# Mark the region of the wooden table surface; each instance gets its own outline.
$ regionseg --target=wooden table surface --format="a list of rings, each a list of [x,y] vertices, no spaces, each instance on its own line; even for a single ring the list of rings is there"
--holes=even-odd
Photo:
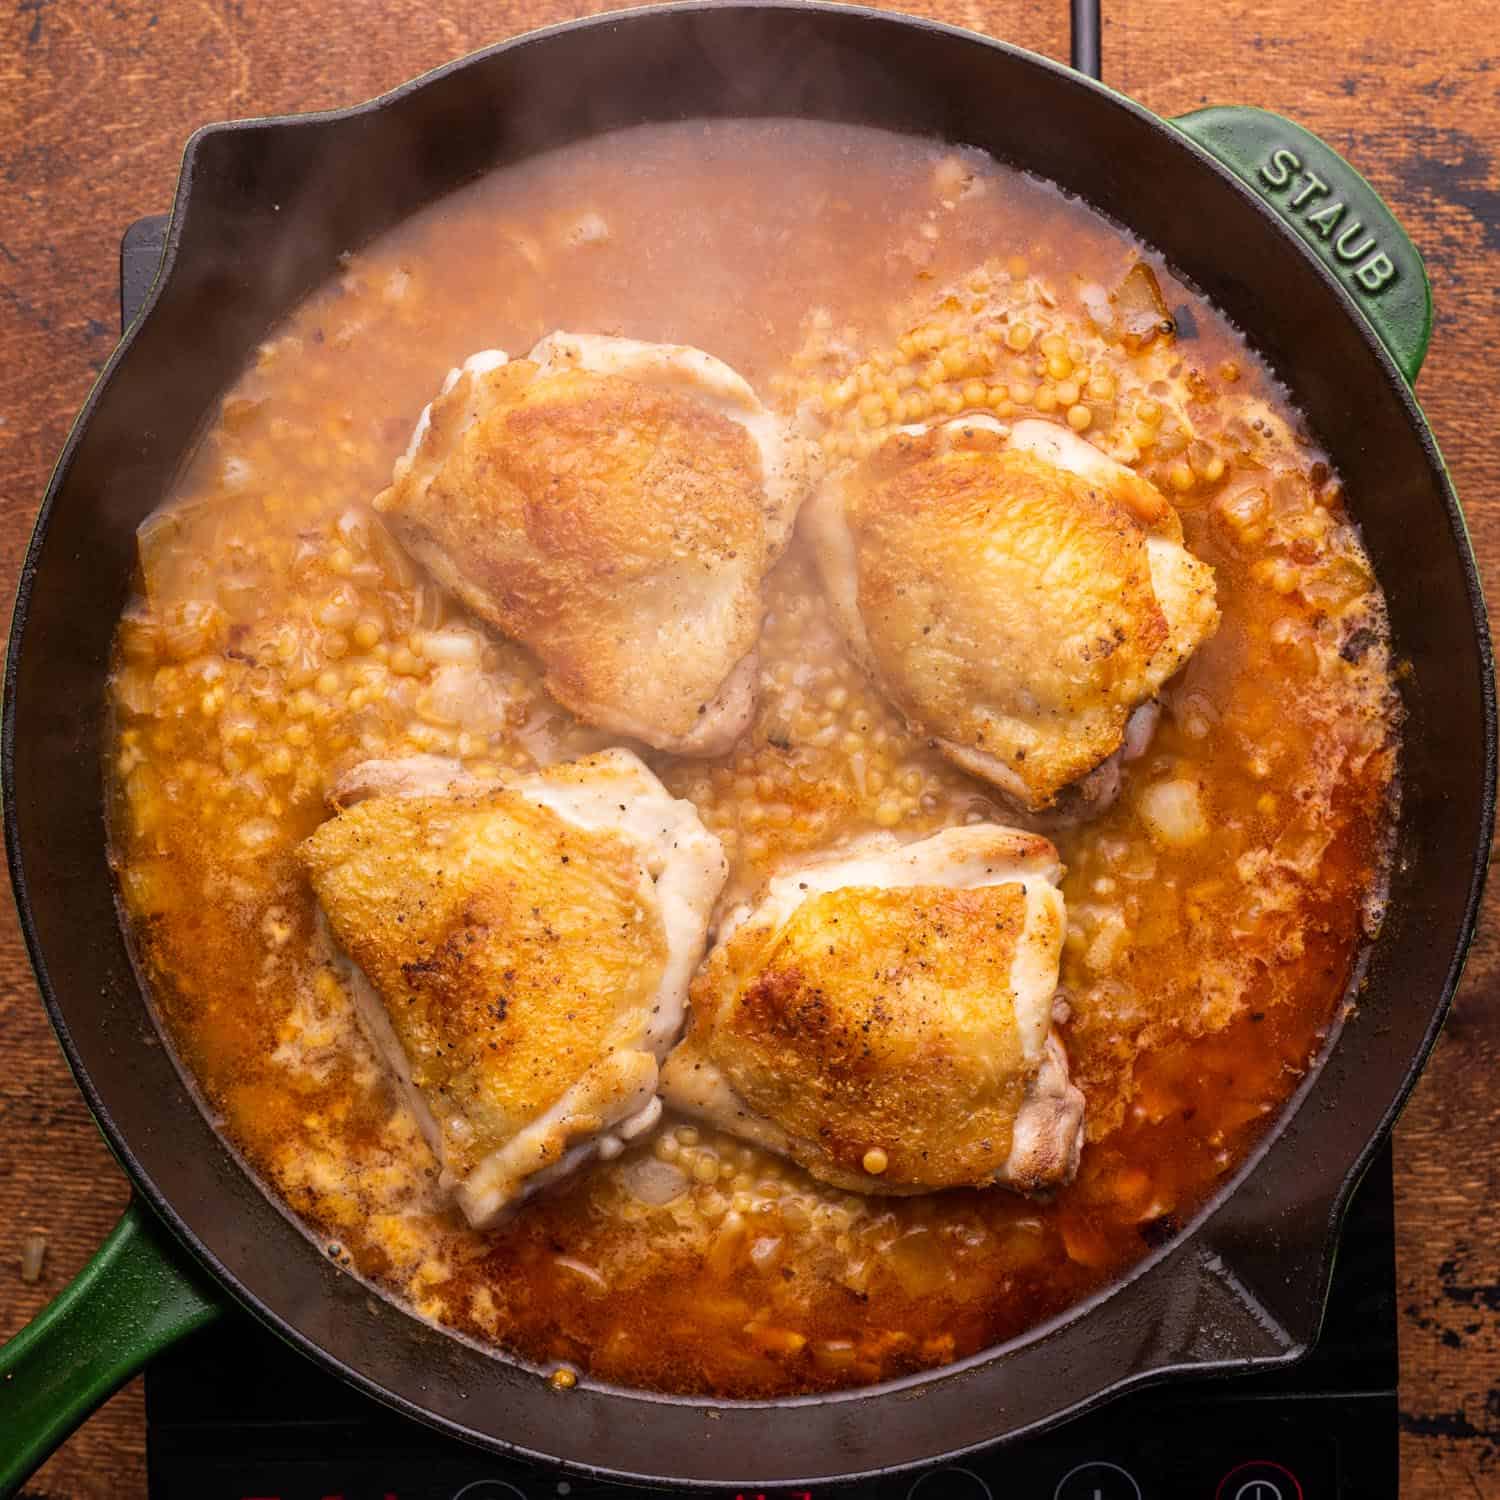
[[[53,458],[117,335],[117,247],[133,218],[169,207],[181,146],[193,127],[208,120],[351,104],[484,43],[605,5],[542,0],[11,0],[0,19],[0,584],[10,593]],[[1500,577],[1500,493],[1492,390],[1500,274],[1500,5],[1494,0],[1433,0],[1409,6],[1368,5],[1365,0],[1105,0],[1105,77],[1164,115],[1212,102],[1259,104],[1293,115],[1353,159],[1392,205],[1427,256],[1439,317],[1419,392],[1452,469],[1487,577]],[[1453,1017],[1396,1135],[1403,1494],[1413,1500],[1500,1496],[1500,928],[1493,920],[1498,882]],[[16,1330],[77,1271],[124,1205],[127,1190],[68,1074],[44,1017],[8,900],[0,914],[0,1337]],[[145,1494],[142,1400],[138,1381],[87,1424],[39,1474],[29,1493],[57,1500],[131,1500]],[[1067,48],[1065,0],[909,0],[908,7],[1063,58]],[[42,1281],[28,1286],[18,1272],[22,1237],[38,1230],[49,1242]]]

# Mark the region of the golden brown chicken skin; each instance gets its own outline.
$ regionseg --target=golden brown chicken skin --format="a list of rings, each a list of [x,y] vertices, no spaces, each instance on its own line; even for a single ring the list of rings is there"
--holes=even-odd
[[[615,1127],[627,1137],[655,1121],[658,1065],[680,1028],[688,978],[702,953],[709,914],[726,874],[721,849],[687,804],[671,799],[635,757],[618,751],[497,786],[476,784],[454,764],[429,757],[359,768],[356,803],[346,786],[335,794],[343,808],[302,844],[301,857],[333,934],[357,971],[354,980],[366,1027],[405,1087],[460,1204],[474,1223],[489,1223],[512,1202],[557,1175]]]
[[[950,830],[907,846],[881,835],[836,856],[806,863],[775,877],[750,909],[729,923],[693,986],[690,1030],[663,1070],[663,1093],[668,1103],[796,1160],[816,1176],[850,1191],[908,1194],[953,1187],[1003,1184],[1028,1192],[1070,1179],[1081,1147],[1082,1097],[1068,1082],[1066,1059],[1050,1025],[1064,925],[1056,850],[1038,836],[982,825]]]
[[[520,361],[478,357],[433,401],[389,487],[375,502],[415,559],[477,616],[539,657],[549,692],[579,718],[679,753],[719,753],[744,732],[753,711],[755,653],[762,615],[760,582],[784,545],[802,493],[799,461],[772,417],[739,375],[701,351],[593,336],[554,334]]]
[[[988,780],[1024,809],[1040,811],[1121,747],[1128,720],[1218,625],[1212,570],[1185,549],[1179,517],[1151,485],[1054,423],[1023,422],[1010,431],[982,418],[895,434],[863,463],[831,478],[807,512],[806,522],[836,614],[856,656],[916,730],[929,735],[948,758]]]

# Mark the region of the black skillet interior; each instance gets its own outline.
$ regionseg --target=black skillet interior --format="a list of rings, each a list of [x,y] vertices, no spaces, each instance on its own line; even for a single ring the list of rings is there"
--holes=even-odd
[[[226,1285],[301,1347],[401,1409],[487,1443],[617,1474],[709,1483],[810,1481],[916,1463],[1032,1428],[1132,1383],[1180,1368],[1236,1368],[1293,1357],[1316,1336],[1340,1205],[1413,1078],[1451,994],[1478,891],[1491,811],[1493,687],[1479,591],[1452,492],[1408,390],[1332,281],[1245,188],[1147,112],[1033,56],[925,22],[839,7],[731,2],[605,17],[490,50],[353,113],[207,129],[190,143],[157,299],[96,389],[55,473],[21,583],[7,684],[6,813],[21,914],[49,1008],[90,1102],[143,1193]],[[259,1189],[203,1116],[152,1026],[119,926],[105,854],[100,770],[103,688],[112,629],[129,591],[136,525],[159,501],[221,391],[268,329],[351,248],[481,171],[587,134],[647,120],[773,113],[857,121],[969,143],[1062,184],[1154,244],[1239,324],[1281,372],[1341,467],[1390,602],[1408,712],[1400,845],[1389,919],[1372,953],[1356,1016],[1257,1158],[1187,1234],[1114,1292],[1017,1345],[899,1387],[774,1405],[679,1401],[585,1385],[561,1400],[533,1375],[406,1316],[333,1267]]]

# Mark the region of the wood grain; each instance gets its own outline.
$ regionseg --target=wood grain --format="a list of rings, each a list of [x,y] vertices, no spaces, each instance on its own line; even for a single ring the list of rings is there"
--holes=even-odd
[[[134,217],[169,206],[181,144],[205,120],[353,103],[478,46],[531,27],[604,7],[558,0],[479,0],[443,7],[411,0],[157,0],[12,0],[0,23],[0,584],[11,590],[39,498],[66,429],[116,339],[118,237]],[[1500,569],[1500,486],[1493,461],[1491,380],[1500,266],[1500,92],[1500,6],[1464,0],[1373,7],[1360,0],[1219,0],[1105,0],[1104,62],[1108,81],[1165,114],[1211,102],[1259,104],[1291,114],[1347,153],[1386,197],[1427,255],[1439,313],[1432,353],[1418,388],[1458,484],[1487,576]],[[1403,1494],[1415,1500],[1500,1494],[1500,1087],[1500,940],[1487,920],[1447,1031],[1397,1135]],[[0,921],[0,1337],[16,1329],[80,1267],[122,1206],[127,1190],[72,1083],[39,1004],[9,903]],[[135,1500],[146,1492],[140,1390],[129,1388],[86,1425],[40,1473],[29,1493],[58,1500]],[[908,6],[1061,57],[1067,49],[1062,0],[911,0]],[[18,1277],[20,1240],[35,1229],[49,1237],[44,1278],[30,1287]]]

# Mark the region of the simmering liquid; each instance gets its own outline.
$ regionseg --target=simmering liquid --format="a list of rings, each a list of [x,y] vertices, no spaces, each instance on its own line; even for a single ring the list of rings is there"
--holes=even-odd
[[[674,1391],[763,1396],[870,1382],[971,1354],[1061,1311],[1170,1238],[1237,1165],[1315,1057],[1380,909],[1398,737],[1383,601],[1356,531],[1359,507],[1243,338],[1151,252],[1074,200],[975,153],[861,128],[769,121],[644,127],[540,156],[473,184],[356,254],[258,350],[172,493],[142,530],[140,596],[121,622],[112,688],[112,848],[123,899],[164,1028],[223,1130],[331,1255],[416,1311],[550,1369]],[[697,345],[732,364],[783,410],[802,405],[831,464],[868,450],[890,425],[975,410],[1061,420],[1150,478],[1180,510],[1189,547],[1216,569],[1222,628],[1163,693],[1161,726],[1106,814],[1050,833],[1068,866],[1063,1038],[1089,1114],[1080,1176],[1046,1202],[994,1191],[869,1200],[828,1189],[786,1162],[672,1117],[617,1161],[593,1164],[489,1233],[471,1231],[437,1191],[434,1157],[356,1020],[345,980],[293,851],[324,817],[327,784],[359,760],[421,751],[457,757],[480,775],[525,770],[609,743],[549,702],[527,653],[483,630],[412,566],[369,506],[447,370],[482,347],[521,353],[554,327]],[[912,838],[967,821],[1019,821],[907,729],[847,656],[800,542],[767,580],[759,716],[735,751],[712,761],[645,757],[723,841],[733,869],[725,904],[749,895],[781,861],[881,828]],[[1120,288],[1120,305],[1146,309],[1137,338],[1111,342],[1094,321]]]

